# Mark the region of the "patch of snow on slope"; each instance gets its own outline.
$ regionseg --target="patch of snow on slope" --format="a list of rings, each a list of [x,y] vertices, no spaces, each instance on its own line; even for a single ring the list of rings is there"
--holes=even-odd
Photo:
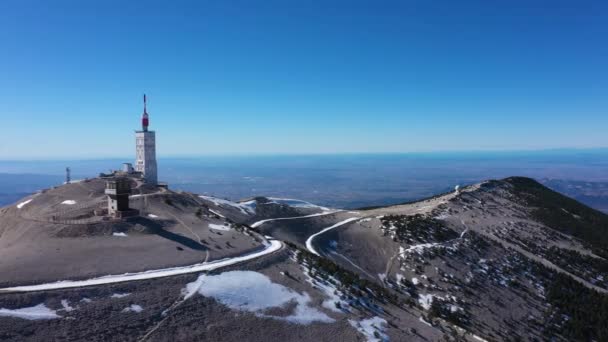
[[[209,209],[210,212],[222,218],[225,218],[225,216],[211,209]]]
[[[158,216],[153,214],[148,214],[148,217],[153,218],[158,218]]]
[[[31,202],[32,200],[33,199],[29,199],[27,200],[22,202],[16,205],[18,206],[15,206],[19,209],[20,209],[24,206]]]
[[[434,296],[431,294],[419,294],[418,297],[418,301],[421,306],[426,310],[429,310],[431,307],[433,300]]]
[[[335,320],[322,312],[310,306],[311,299],[307,293],[300,294],[282,285],[274,283],[266,276],[260,273],[252,271],[231,271],[213,275],[201,275],[196,281],[189,283],[183,291],[185,298],[191,297],[195,292],[204,296],[213,298],[232,309],[256,313],[257,316],[283,320],[295,323],[304,324],[315,322],[331,323]],[[281,307],[294,302],[298,305],[289,316],[278,316],[268,315],[263,312],[269,308]]]
[[[130,295],[130,293],[115,293],[111,295],[110,298],[123,298]]]
[[[255,209],[247,205],[245,205],[227,200],[222,199],[208,196],[200,195],[199,197],[205,200],[211,201],[213,203],[217,206],[226,208],[226,206],[236,208],[240,210],[243,214],[248,215],[254,215],[255,213]]]
[[[375,342],[388,341],[389,339],[385,332],[387,323],[385,320],[377,316],[371,318],[365,319],[358,322],[354,320],[349,320],[350,324],[366,337],[368,342]]]
[[[249,207],[251,211],[252,211],[255,213],[257,208],[257,204],[256,200],[250,200],[248,201],[242,202],[238,202],[239,205]]]
[[[143,311],[143,308],[139,305],[133,304],[128,307],[124,308],[122,311],[123,313],[132,312],[138,313]]]
[[[400,255],[402,255],[405,253],[415,252],[419,254],[421,254],[424,249],[429,248],[442,245],[440,244],[442,243],[425,243],[421,244],[415,245],[409,247],[406,249],[400,250]]]
[[[228,225],[222,224],[223,225],[217,224],[208,224],[209,228],[212,229],[226,231],[228,231],[232,228]]]
[[[478,336],[473,334],[474,335],[472,335],[474,339],[479,341],[486,342],[488,341]]]
[[[429,327],[433,327],[431,323],[427,322],[422,316],[420,318],[419,316],[419,321],[426,325],[431,326]]]
[[[122,232],[116,232],[112,234],[113,236],[122,237],[127,237],[128,235],[126,233]]]
[[[346,301],[342,300],[340,296],[340,292],[335,285],[325,280],[319,281],[313,278],[310,274],[308,269],[303,267],[303,272],[307,277],[306,281],[316,288],[320,290],[328,298],[322,302],[322,306],[327,309],[337,312],[342,312],[341,309],[336,306],[338,302],[341,308],[345,308],[349,305]]]
[[[62,301],[61,299],[61,303],[64,311],[69,312],[74,310],[74,308],[70,306],[68,300],[63,299]]]
[[[68,205],[72,205],[76,204],[76,201],[74,200],[66,200],[62,202],[61,203],[61,204]]]
[[[401,282],[404,278],[404,276],[402,274],[398,273],[394,275],[396,276],[395,277],[398,284],[402,283]]]
[[[54,319],[62,317],[57,315],[56,311],[50,309],[44,304],[39,304],[32,307],[27,307],[19,309],[10,309],[0,308],[0,317],[13,317],[31,320]]]
[[[434,217],[435,219],[440,220],[444,220],[450,217],[450,216],[447,212],[443,212],[438,215]]]

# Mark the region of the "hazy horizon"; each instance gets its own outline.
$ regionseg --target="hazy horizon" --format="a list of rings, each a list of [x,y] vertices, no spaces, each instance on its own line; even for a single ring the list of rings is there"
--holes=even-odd
[[[453,189],[455,185],[466,185],[493,178],[502,178],[512,176],[528,176],[542,181],[565,193],[601,210],[608,210],[608,150],[566,150],[511,152],[384,154],[354,154],[235,156],[215,156],[180,158],[158,158],[159,180],[167,182],[172,190],[183,190],[237,200],[255,196],[269,196],[297,198],[328,206],[347,207],[388,204],[420,199]],[[66,165],[72,169],[72,179],[93,178],[100,173],[120,168],[123,162],[133,162],[132,158],[109,158],[84,160],[0,161],[0,195],[5,194],[0,203],[8,204],[27,193],[63,183]]]

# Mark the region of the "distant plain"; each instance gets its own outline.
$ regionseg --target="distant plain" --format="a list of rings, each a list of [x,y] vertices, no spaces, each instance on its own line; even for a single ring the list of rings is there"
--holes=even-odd
[[[203,157],[159,158],[159,178],[172,188],[236,200],[259,196],[268,196],[301,199],[327,206],[349,208],[400,203],[419,199],[452,190],[457,185],[467,185],[487,179],[497,179],[515,175],[533,177],[550,187],[597,209],[608,212],[608,150],[604,149],[584,150],[562,150],[540,151],[384,154],[298,155],[207,156]],[[65,166],[72,168],[72,179],[93,178],[101,172],[120,168],[122,162],[132,162],[131,157],[114,159],[82,160],[0,161],[0,206],[9,205],[27,194],[62,183],[65,177]]]

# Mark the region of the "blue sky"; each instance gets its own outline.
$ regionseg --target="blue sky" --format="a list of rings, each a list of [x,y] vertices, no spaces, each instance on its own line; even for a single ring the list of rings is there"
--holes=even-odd
[[[292,1],[48,1],[4,0],[0,4],[0,159],[134,156],[133,130],[139,126],[142,93],[148,93],[152,128],[157,131],[158,151],[161,156],[228,154],[457,151],[608,147],[608,8],[603,1]]]

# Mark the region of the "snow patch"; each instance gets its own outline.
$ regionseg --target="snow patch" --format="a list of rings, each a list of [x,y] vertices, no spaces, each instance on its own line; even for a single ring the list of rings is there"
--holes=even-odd
[[[431,307],[433,301],[434,295],[430,294],[419,294],[418,297],[418,301],[421,306],[426,310],[429,310]]]
[[[31,202],[34,199],[29,199],[27,200],[22,202],[16,205],[18,206],[15,206],[19,209],[20,209],[24,206]]]
[[[209,209],[210,212],[222,218],[225,218],[225,216],[211,209]]]
[[[395,277],[398,284],[399,283],[400,284],[404,277],[402,274],[398,273],[394,275],[396,276]]]
[[[315,280],[309,273],[308,269],[304,268],[303,271],[307,278],[306,281],[316,288],[320,290],[328,298],[322,302],[322,306],[327,309],[337,312],[343,312],[336,306],[336,302],[340,304],[340,307],[344,307],[348,306],[348,303],[342,300],[339,294],[340,293],[334,285],[328,282],[324,281],[323,282]]]
[[[430,248],[441,245],[440,243],[424,243],[422,244],[414,245],[409,247],[406,249],[401,249],[400,247],[400,255],[402,256],[406,253],[415,252],[419,254],[421,254],[425,248]]]
[[[68,205],[72,205],[76,204],[76,201],[74,200],[66,200],[62,202],[61,203],[61,204]]]
[[[309,324],[313,322],[321,322],[328,323],[335,322],[332,318],[310,306],[311,299],[307,293],[300,294],[282,285],[273,282],[266,276],[260,273],[252,271],[231,271],[213,275],[202,274],[195,282],[189,283],[183,291],[185,298],[189,298],[196,293],[212,298],[232,309],[256,313],[257,316],[289,321],[293,323],[304,324]],[[267,309],[284,306],[295,301],[297,305],[291,314],[287,316],[279,316],[269,315],[264,313]]]
[[[159,216],[152,214],[148,214],[148,217],[153,218],[158,218]]]
[[[128,307],[124,308],[122,311],[123,313],[132,312],[138,313],[143,311],[143,308],[139,305],[133,304]]]
[[[419,321],[426,325],[431,326],[429,327],[433,327],[431,323],[427,322],[422,316],[420,318],[419,316]]]
[[[69,312],[74,310],[74,308],[70,306],[68,300],[63,299],[62,301],[61,299],[61,303],[64,311]]]
[[[484,342],[486,342],[488,341],[478,336],[473,334],[472,337],[476,340]]]
[[[123,298],[130,295],[130,293],[115,293],[111,295],[110,298]]]
[[[349,320],[349,323],[361,333],[365,336],[368,342],[375,342],[388,341],[389,339],[385,332],[387,323],[385,320],[377,316],[371,318],[365,319],[358,322],[354,320]]]
[[[226,231],[228,231],[232,228],[228,225],[222,224],[208,224],[209,228],[212,229]]]
[[[46,305],[42,303],[32,307],[27,307],[19,309],[10,309],[0,308],[0,317],[14,317],[29,320],[35,320],[52,319],[61,318],[61,316],[57,315],[56,311],[49,309]]]
[[[127,237],[128,235],[126,233],[122,232],[115,232],[111,235],[119,237]]]

